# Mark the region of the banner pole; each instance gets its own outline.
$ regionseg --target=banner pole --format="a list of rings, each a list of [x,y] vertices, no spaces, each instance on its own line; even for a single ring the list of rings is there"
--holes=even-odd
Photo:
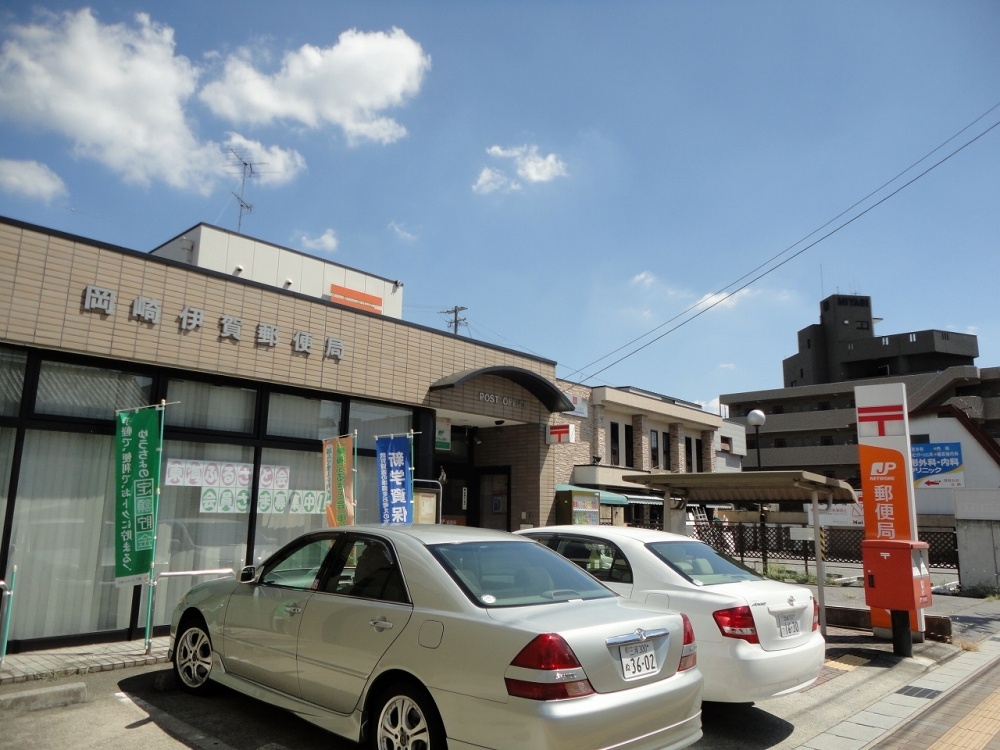
[[[4,590],[0,593],[7,601],[0,611],[2,611],[2,629],[0,629],[0,667],[2,667],[6,654],[9,631],[9,627],[12,615],[14,587],[16,582],[17,567],[15,564],[12,568],[12,574],[9,586],[4,583]]]
[[[160,454],[158,460],[155,497],[153,511],[153,532],[152,553],[149,571],[145,635],[145,655],[150,655],[152,651],[152,627],[153,605],[155,590],[154,572],[158,531],[158,513],[161,489],[162,471],[162,456],[164,429],[164,420],[166,402],[164,398],[157,407],[159,415],[159,437],[157,451]]]

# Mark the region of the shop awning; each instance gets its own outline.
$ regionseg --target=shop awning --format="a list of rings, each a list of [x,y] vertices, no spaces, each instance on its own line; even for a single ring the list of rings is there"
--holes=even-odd
[[[630,504],[651,505],[661,506],[663,503],[663,498],[658,496],[640,495],[634,495],[626,494],[625,497]]]
[[[599,494],[599,503],[606,505],[624,506],[629,504],[629,499],[624,495],[600,489],[590,488],[567,484],[557,484],[555,488],[557,492],[562,491],[566,491],[595,494]]]

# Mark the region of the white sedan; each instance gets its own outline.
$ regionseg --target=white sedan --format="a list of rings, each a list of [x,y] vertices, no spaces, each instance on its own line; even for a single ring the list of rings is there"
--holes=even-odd
[[[195,585],[178,604],[171,623],[171,658],[183,688],[197,695],[216,682],[288,710],[335,733],[379,750],[464,750],[546,748],[553,750],[678,750],[700,739],[702,683],[693,629],[687,617],[663,607],[645,607],[623,599],[553,551],[510,533],[454,526],[385,526],[331,528],[306,534],[285,546],[259,567],[244,569],[239,581],[221,580]]]
[[[819,606],[809,588],[767,579],[702,542],[683,535],[630,527],[573,525],[535,528],[516,532],[543,543],[578,564],[619,593],[639,603],[662,604],[689,615],[699,644],[699,666],[705,677],[704,700],[745,704],[803,690],[818,678],[825,656],[825,642],[818,628]]]

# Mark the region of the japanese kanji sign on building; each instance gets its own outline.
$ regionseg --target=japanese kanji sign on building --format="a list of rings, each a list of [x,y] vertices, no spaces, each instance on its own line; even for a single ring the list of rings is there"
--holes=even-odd
[[[118,585],[131,585],[148,582],[155,550],[156,518],[156,507],[160,477],[160,408],[146,408],[133,411],[121,412],[116,415],[116,479],[115,580]]]

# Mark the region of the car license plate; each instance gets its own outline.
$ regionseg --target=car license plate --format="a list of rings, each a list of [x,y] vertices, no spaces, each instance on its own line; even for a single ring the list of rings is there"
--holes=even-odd
[[[624,679],[630,680],[657,673],[659,669],[656,658],[655,650],[652,643],[636,643],[619,646]]]
[[[797,614],[779,614],[779,621],[780,634],[782,638],[798,635],[801,631],[800,622]]]

